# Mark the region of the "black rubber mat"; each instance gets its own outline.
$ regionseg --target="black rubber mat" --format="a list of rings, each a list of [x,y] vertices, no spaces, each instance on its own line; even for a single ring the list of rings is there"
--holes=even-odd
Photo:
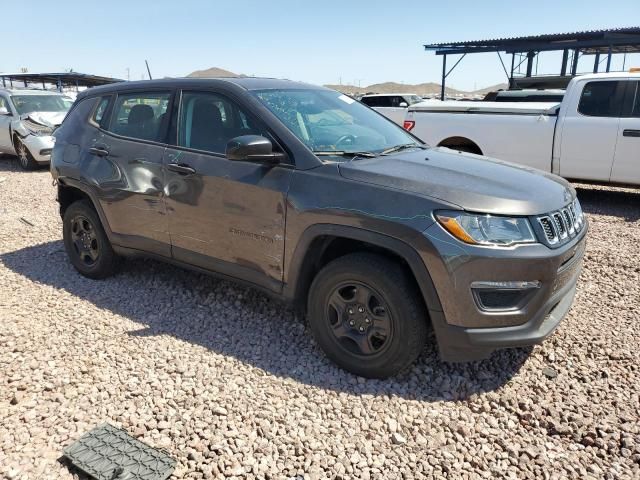
[[[91,476],[99,480],[164,480],[170,476],[175,467],[176,461],[166,454],[143,443],[132,437],[124,431],[108,424],[103,424],[90,431],[64,450],[64,456],[68,458],[74,466]]]

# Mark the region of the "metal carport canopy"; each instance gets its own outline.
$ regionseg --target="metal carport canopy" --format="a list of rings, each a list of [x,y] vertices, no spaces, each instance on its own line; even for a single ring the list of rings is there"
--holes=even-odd
[[[564,51],[561,72],[561,77],[566,75],[568,52],[573,50],[574,58],[571,73],[572,77],[576,73],[575,69],[579,55],[595,55],[597,60],[593,70],[598,72],[599,57],[602,53],[607,55],[607,71],[609,71],[611,62],[611,54],[640,53],[640,27],[626,27],[620,28],[564,33],[469,41],[436,43],[423,45],[426,51],[433,51],[438,55],[443,56],[443,69],[441,98],[444,99],[444,85],[446,78],[456,65],[447,73],[446,68],[446,56],[457,54],[465,55],[470,53],[503,52],[514,55],[518,53],[526,53],[528,57],[527,77],[531,77],[531,66],[534,57],[541,51]],[[514,66],[512,61],[511,75],[509,75],[510,85],[513,85],[513,72]]]

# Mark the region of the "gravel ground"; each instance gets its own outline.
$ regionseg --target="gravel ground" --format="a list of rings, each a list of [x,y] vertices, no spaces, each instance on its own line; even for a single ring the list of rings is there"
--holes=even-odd
[[[640,191],[582,186],[578,190],[591,224],[585,264],[574,307],[557,332],[540,347],[500,351],[487,361],[463,365],[441,364],[430,345],[411,372],[393,380],[369,382],[346,373],[329,364],[294,313],[253,290],[148,260],[128,261],[118,276],[102,282],[82,278],[68,264],[61,241],[61,224],[48,171],[19,172],[14,160],[3,157],[0,163],[0,474],[12,479],[79,478],[59,458],[64,447],[98,424],[110,422],[151,445],[168,450],[178,461],[174,478],[375,479],[447,478],[640,479],[639,367],[640,355]]]

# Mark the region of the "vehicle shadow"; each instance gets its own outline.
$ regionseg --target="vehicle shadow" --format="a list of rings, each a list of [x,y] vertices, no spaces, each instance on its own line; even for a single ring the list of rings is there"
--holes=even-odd
[[[38,172],[49,168],[48,164],[40,165],[34,170],[30,171],[26,171],[20,167],[17,157],[13,155],[5,154],[0,153],[0,172],[22,172],[26,174],[33,172]]]
[[[291,309],[253,289],[155,261],[142,259],[127,261],[117,276],[101,281],[89,280],[79,275],[68,263],[62,242],[58,240],[29,247],[0,255],[0,262],[7,268],[35,282],[62,289],[99,307],[130,319],[141,325],[127,334],[138,337],[169,335],[236,359],[277,376],[324,388],[356,394],[391,395],[424,401],[463,400],[475,394],[496,390],[509,381],[519,371],[531,352],[531,348],[501,350],[497,352],[488,360],[463,364],[452,364],[441,362],[431,341],[418,361],[409,372],[388,380],[363,380],[342,370],[329,361],[311,339],[310,332]],[[122,292],[127,292],[127,299],[122,299]]]
[[[586,213],[621,217],[628,222],[634,222],[640,220],[640,189],[603,189],[602,187],[576,186],[576,191],[582,207]]]

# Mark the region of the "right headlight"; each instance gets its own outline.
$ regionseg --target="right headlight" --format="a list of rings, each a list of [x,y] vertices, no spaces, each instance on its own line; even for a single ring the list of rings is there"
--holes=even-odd
[[[469,244],[492,246],[508,246],[517,244],[538,242],[528,219],[524,217],[509,217],[451,211],[436,212],[436,218],[442,227],[457,239]]]

